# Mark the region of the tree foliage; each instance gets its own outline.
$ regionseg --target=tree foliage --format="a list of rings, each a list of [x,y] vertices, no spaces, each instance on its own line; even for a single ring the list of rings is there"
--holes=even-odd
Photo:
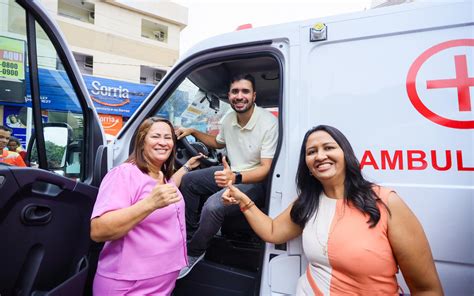
[[[50,141],[45,141],[46,155],[49,169],[58,168],[60,168],[64,153],[65,153],[65,147],[63,146],[57,145],[54,143]],[[33,162],[38,162],[38,155],[37,150],[35,144],[32,149],[30,161]]]

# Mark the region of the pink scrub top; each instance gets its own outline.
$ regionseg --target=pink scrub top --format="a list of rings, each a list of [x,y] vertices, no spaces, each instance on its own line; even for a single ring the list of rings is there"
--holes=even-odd
[[[119,239],[106,242],[100,255],[98,264],[97,273],[102,276],[120,280],[142,280],[162,275],[179,270],[187,265],[186,246],[185,207],[181,193],[177,190],[182,200],[166,207],[156,210],[130,230],[125,236]],[[134,164],[124,163],[109,172],[102,181],[91,219],[102,215],[107,212],[128,207],[147,197],[155,186],[157,181],[139,170]],[[174,185],[172,181],[168,182]]]

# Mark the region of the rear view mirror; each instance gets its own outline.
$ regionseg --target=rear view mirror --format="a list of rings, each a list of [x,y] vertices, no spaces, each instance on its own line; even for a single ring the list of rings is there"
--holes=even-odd
[[[219,98],[215,95],[211,95],[209,101],[209,107],[217,112],[219,111],[220,106],[220,102]]]
[[[208,101],[209,104],[209,108],[213,110],[217,113],[219,111],[220,105],[220,101],[218,97],[214,94],[210,93],[205,93],[205,95],[202,91],[198,92],[204,94],[200,100],[199,102],[201,105],[204,101]]]

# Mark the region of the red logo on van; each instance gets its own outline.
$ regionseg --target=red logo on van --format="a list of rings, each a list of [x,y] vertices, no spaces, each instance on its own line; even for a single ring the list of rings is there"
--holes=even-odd
[[[446,127],[462,129],[470,129],[474,128],[473,111],[473,107],[471,103],[471,97],[470,88],[474,86],[474,72],[469,77],[468,66],[474,64],[474,61],[468,61],[468,58],[474,58],[467,56],[467,51],[458,50],[459,48],[464,49],[474,46],[474,39],[459,39],[445,42],[435,45],[424,52],[414,61],[409,70],[406,83],[407,91],[410,100],[415,108],[426,118],[436,123]],[[435,109],[437,105],[442,106],[439,102],[439,91],[445,91],[449,89],[449,95],[448,95],[441,100],[451,100],[450,104],[455,104],[457,107],[455,111],[459,113],[461,118],[448,118],[439,114],[440,108],[436,109],[437,113],[430,108]],[[417,77],[423,67],[425,68],[422,76],[427,77],[439,71],[429,71],[437,68],[432,65],[425,66],[426,64],[441,63],[445,63],[445,68],[454,69],[454,75],[449,71],[442,71],[446,73],[446,77],[430,77],[426,80],[418,79],[419,87],[417,90]],[[448,113],[453,115],[453,109]],[[447,94],[447,92],[443,92],[442,96]],[[452,50],[448,53],[444,50]],[[437,97],[434,95],[438,90]],[[423,101],[419,98],[423,96]],[[423,91],[422,95],[419,94]]]

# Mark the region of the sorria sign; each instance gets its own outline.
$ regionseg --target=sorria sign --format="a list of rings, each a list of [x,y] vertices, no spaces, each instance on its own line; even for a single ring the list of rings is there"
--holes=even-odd
[[[99,81],[96,80],[92,82],[92,88],[91,93],[97,96],[91,96],[92,100],[98,103],[106,106],[117,107],[122,106],[130,102],[129,91],[127,88],[123,88],[120,84],[118,87],[114,87],[102,85]],[[102,97],[96,97],[100,95]]]
[[[406,85],[409,98],[414,107],[426,118],[440,125],[447,127],[461,129],[470,129],[474,128],[473,112],[473,107],[471,103],[471,97],[470,88],[474,86],[474,67],[469,71],[468,65],[474,65],[473,55],[474,39],[459,39],[445,42],[436,45],[428,49],[419,56],[410,67],[407,77]],[[436,109],[437,103],[441,100],[451,100],[450,105],[455,106],[457,109],[450,110]],[[446,69],[453,69],[453,71],[441,74],[445,77],[433,77],[440,74],[436,70],[436,65],[441,63],[447,65]]]

